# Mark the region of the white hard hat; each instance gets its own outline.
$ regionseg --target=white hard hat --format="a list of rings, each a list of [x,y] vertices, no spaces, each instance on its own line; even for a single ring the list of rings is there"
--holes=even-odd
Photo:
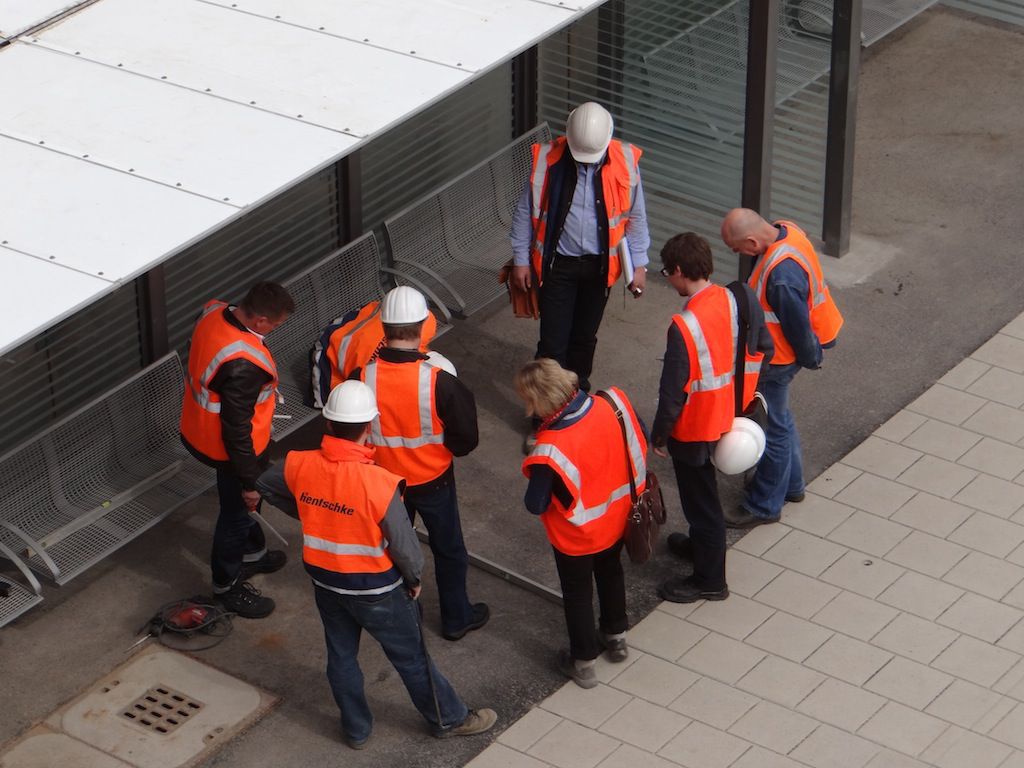
[[[610,144],[613,132],[613,118],[607,110],[596,102],[587,102],[580,105],[568,115],[566,127],[566,136],[572,158],[581,163],[594,163],[601,159]]]
[[[723,474],[730,475],[740,474],[755,466],[763,454],[765,446],[765,436],[761,427],[750,419],[743,417],[735,417],[730,431],[723,435],[716,446],[713,456],[713,463]]]
[[[436,351],[429,351],[427,354],[427,363],[435,367],[441,368],[453,376],[457,376],[456,368],[450,360]]]
[[[387,293],[382,303],[381,314],[381,322],[390,325],[401,325],[417,323],[426,319],[428,312],[426,300],[420,292],[410,286],[398,286]]]
[[[358,424],[371,422],[379,413],[373,391],[365,383],[355,380],[346,380],[332,389],[322,412],[324,417],[330,421]]]

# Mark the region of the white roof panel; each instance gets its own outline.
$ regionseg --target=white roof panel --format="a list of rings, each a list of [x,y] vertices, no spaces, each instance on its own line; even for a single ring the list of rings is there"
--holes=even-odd
[[[70,0],[0,0],[0,38],[10,38],[42,23],[79,4],[81,0],[74,1]]]
[[[41,141],[48,148],[123,172],[131,170],[136,176],[242,207],[295,180],[296,169],[310,169],[339,154],[358,141],[352,137],[181,88],[88,61],[76,59],[40,47],[15,44],[0,57],[0,94],[0,133],[35,144]],[[263,149],[257,163],[251,158],[254,145]],[[238,135],[241,125],[245,131],[244,139]]]

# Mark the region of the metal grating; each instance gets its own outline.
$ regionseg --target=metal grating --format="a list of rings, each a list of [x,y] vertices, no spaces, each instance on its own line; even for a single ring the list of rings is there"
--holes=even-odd
[[[182,393],[182,369],[177,355],[172,353],[23,445],[0,457],[0,541],[26,560],[33,569],[49,575],[61,585],[163,519],[183,503],[203,493],[212,483],[212,475],[188,455],[178,437],[178,417]]]
[[[1024,0],[943,0],[944,4],[949,6],[1013,24],[1024,25]]]
[[[121,712],[120,716],[143,729],[163,735],[171,734],[204,708],[204,704],[166,685],[157,685],[148,690]]]
[[[20,585],[0,575],[0,627],[4,626],[42,601],[42,597],[26,589]]]
[[[497,281],[497,270],[512,256],[509,235],[512,213],[528,179],[532,163],[531,144],[550,140],[550,131],[544,124],[535,128],[479,165],[432,193],[424,199],[385,222],[393,263],[396,268],[429,285],[453,312],[469,315],[506,293],[505,287]]]
[[[310,389],[310,351],[321,332],[331,321],[349,311],[381,297],[383,293],[379,270],[380,258],[376,240],[371,232],[341,249],[286,283],[296,303],[296,312],[265,340],[277,364],[283,403],[278,404],[275,415],[288,415],[289,419],[275,420],[274,437],[279,438],[295,430],[315,417],[320,412],[302,404]]]

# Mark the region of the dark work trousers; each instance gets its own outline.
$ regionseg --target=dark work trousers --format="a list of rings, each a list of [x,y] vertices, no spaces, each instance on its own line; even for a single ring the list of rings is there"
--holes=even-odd
[[[439,600],[443,632],[448,633],[458,632],[473,621],[472,606],[468,598],[466,580],[468,565],[468,555],[464,542],[458,506],[454,473],[450,469],[441,479],[419,486],[408,486],[404,496],[404,502],[411,522],[415,523],[416,513],[420,516],[429,535],[429,543],[434,561],[434,568]]]
[[[578,660],[593,660],[599,655],[600,649],[595,629],[592,586],[596,582],[600,612],[599,627],[607,635],[623,633],[628,629],[624,577],[620,556],[623,543],[621,539],[611,547],[597,554],[578,556],[567,555],[553,548],[555,561],[563,596],[563,604],[570,644],[571,657]]]
[[[604,259],[600,256],[566,257],[557,254],[540,289],[540,336],[536,356],[552,358],[565,368],[578,374],[582,390],[589,391],[598,331],[609,294],[605,276],[601,269]]]
[[[672,461],[680,495],[682,509],[689,525],[689,536],[692,542],[694,562],[694,579],[698,587],[717,592],[726,586],[726,527],[719,497],[715,468],[708,457],[703,464],[695,466],[683,462],[673,456]]]
[[[234,474],[222,469],[216,469],[216,475],[220,506],[220,510],[215,529],[211,559],[213,584],[215,589],[225,590],[237,580],[243,560],[248,555],[262,555],[266,550],[265,536],[259,524],[249,514],[241,495],[243,489],[240,481]]]

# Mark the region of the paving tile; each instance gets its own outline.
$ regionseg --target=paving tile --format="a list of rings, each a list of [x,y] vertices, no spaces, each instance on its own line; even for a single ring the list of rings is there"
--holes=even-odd
[[[966,728],[972,728],[1003,699],[1001,695],[984,687],[962,680],[957,679],[948,687],[926,708],[926,712]]]
[[[934,577],[941,577],[971,553],[967,548],[920,531],[916,530],[885,556],[887,560]]]
[[[976,412],[986,401],[982,398],[937,383],[909,405],[907,409],[928,417],[956,425],[960,424]]]
[[[834,633],[807,621],[778,611],[756,630],[747,637],[746,642],[751,645],[796,662],[802,662],[823,644]]]
[[[923,710],[947,687],[953,682],[953,677],[922,664],[900,657],[895,657],[863,686],[868,690],[918,710]]]
[[[811,717],[851,732],[855,731],[886,703],[886,699],[863,689],[833,678],[828,678],[797,706],[797,710]]]
[[[500,743],[494,743],[467,764],[465,768],[549,768],[549,764],[510,748]]]
[[[974,432],[958,427],[933,420],[928,420],[901,442],[903,445],[927,454],[950,461],[955,461],[980,440],[980,436]],[[976,413],[972,418],[978,417]]]
[[[1000,332],[1001,333],[1020,339],[1024,339],[1024,313],[1022,313],[1004,327]]]
[[[784,570],[774,580],[755,595],[757,601],[805,618],[810,618],[841,592],[838,588],[794,571]]]
[[[1024,414],[1021,410],[997,403],[988,402],[964,423],[965,428],[984,435],[1009,443],[1017,443],[1024,438]]]
[[[1024,608],[1024,582],[1021,582],[1008,592],[1000,597],[1000,601],[1006,604],[1020,608]],[[1018,559],[1021,553],[1020,549],[1011,555],[1011,558]]]
[[[967,593],[937,619],[938,623],[993,644],[1024,617],[1024,612],[1016,608],[1008,606],[973,593]]]
[[[730,733],[767,748],[781,754],[787,754],[820,724],[815,720],[770,702],[760,702],[733,725],[730,729]]]
[[[1010,757],[999,767],[1001,768],[1024,768],[1024,751],[1018,750],[1014,750]]]
[[[783,572],[782,568],[732,547],[727,554],[726,568],[727,572],[727,580],[731,594],[752,597],[766,585]]]
[[[911,533],[912,529],[873,514],[860,511],[856,511],[828,535],[829,539],[845,546],[870,554],[881,557]]]
[[[963,636],[958,639],[932,662],[933,666],[965,680],[981,685],[991,687],[1013,667],[1021,658],[1019,654],[971,637]]]
[[[756,745],[751,748],[730,767],[732,768],[804,768],[801,764],[789,758]]]
[[[894,479],[918,459],[923,453],[872,435],[846,455],[843,459],[844,464],[890,479]]]
[[[967,357],[937,381],[940,384],[960,390],[965,390],[992,366]]]
[[[599,768],[656,768],[678,768],[678,764],[673,763],[629,744],[623,744],[596,767]]]
[[[1024,565],[1024,544],[1022,544],[1004,558],[1005,560],[1018,565]]]
[[[1020,509],[1024,516],[1024,487],[986,474],[981,474],[954,497],[954,501],[984,511],[1002,518],[1009,518]],[[1019,523],[1024,521],[1014,516],[1014,520]]]
[[[705,602],[688,617],[689,621],[710,630],[741,640],[763,623],[774,613],[774,609],[738,595],[732,595],[728,600]]]
[[[612,681],[611,686],[659,705],[667,706],[698,680],[699,676],[670,662],[643,653],[631,666]]]
[[[765,655],[748,645],[716,633],[709,633],[677,662],[683,666],[694,671],[730,684],[734,683],[756,665]]]
[[[963,595],[964,591],[959,588],[909,570],[880,595],[877,599],[883,603],[932,621]]]
[[[949,536],[949,540],[978,551],[984,552],[998,558],[1004,558],[1024,541],[1024,527],[980,511],[975,513]]]
[[[687,768],[727,768],[749,748],[749,743],[729,734],[699,722],[693,722],[659,751],[659,755]]]
[[[1024,654],[1024,622],[1019,622],[1002,636],[997,642],[997,646],[1019,653]]]
[[[1005,694],[1019,700],[1024,698],[1024,665],[1024,661],[1019,661],[994,684],[990,685],[991,689],[996,693]]]
[[[939,768],[963,768],[968,765],[972,768],[997,768],[1013,752],[1012,748],[981,735],[975,734],[958,727],[951,727],[922,753],[921,757]]]
[[[955,502],[923,492],[919,492],[898,510],[889,519],[942,538],[948,535],[972,514],[972,509]],[[961,494],[985,476],[980,474]]]
[[[609,686],[601,685],[589,690],[568,682],[537,706],[551,713],[591,728],[597,727],[631,700],[632,696]]]
[[[634,699],[617,712],[600,727],[600,732],[649,752],[655,752],[660,749],[671,739],[683,730],[691,721],[687,718],[677,713],[643,700]]]
[[[726,730],[758,702],[758,698],[708,678],[702,678],[690,687],[671,704],[670,709],[721,730]]]
[[[832,601],[812,618],[814,622],[839,632],[867,641],[876,634],[899,614],[898,610],[844,590]]]
[[[959,463],[963,465],[1006,480],[1012,480],[1024,471],[1024,448],[1017,447],[985,436],[979,443],[960,458]]]
[[[807,666],[855,685],[862,685],[893,658],[893,654],[858,640],[837,633],[803,663]]]
[[[842,556],[846,549],[823,539],[795,530],[791,530],[787,535],[763,554],[764,559],[809,576],[817,576]]]
[[[945,498],[951,498],[972,480],[976,476],[976,472],[963,466],[931,456],[925,455],[897,478],[900,483]],[[972,451],[977,450],[976,446]],[[970,455],[970,451],[965,456]]]
[[[1004,333],[998,333],[986,342],[977,350],[969,358],[1018,373],[1024,373],[1024,340]]]
[[[1017,749],[1024,749],[1024,704],[1018,704],[996,725],[987,734],[993,738],[1011,745]]]
[[[860,470],[837,462],[823,472],[806,487],[808,491],[825,498],[831,498],[861,474]],[[898,439],[893,436],[888,439]]]
[[[908,410],[901,410],[876,429],[873,434],[881,438],[895,442],[900,442],[909,435],[926,421],[926,417]]]
[[[984,733],[990,733],[992,729],[1006,717],[1017,705],[1017,701],[1008,696],[1003,696],[995,705],[980,718],[972,728],[975,732]]]
[[[956,639],[957,633],[911,615],[903,613],[872,639],[872,644],[908,658],[926,664],[932,661]]]
[[[857,732],[863,736],[907,755],[915,756],[919,754],[940,736],[950,726],[942,721],[896,702],[888,702]]]
[[[820,576],[822,580],[870,598],[875,598],[906,571],[902,568],[861,552],[849,551]]]
[[[760,556],[788,534],[792,529],[780,523],[757,526],[750,530],[738,541],[731,548],[755,556]]]
[[[966,392],[1016,408],[1024,404],[1024,376],[994,366],[968,387]]]
[[[614,680],[632,666],[640,657],[646,658],[649,656],[634,647],[631,647],[627,659],[621,662],[610,662],[603,654],[597,658],[595,668],[596,676],[599,682],[608,683]]]
[[[499,735],[497,741],[513,749],[524,752],[561,722],[562,718],[543,709],[535,707]]]
[[[793,708],[826,679],[824,675],[795,663],[776,656],[768,656],[736,683],[737,687],[762,698]]]
[[[790,504],[786,506],[784,514],[787,525],[811,534],[824,537],[855,512],[854,508],[812,493],[807,493],[804,501],[798,504]]]
[[[1024,568],[992,557],[983,553],[971,552],[947,573],[943,576],[943,580],[960,587],[996,598],[1001,598],[1024,579]]]
[[[563,721],[544,736],[528,750],[528,754],[560,768],[592,768],[605,759],[620,745],[619,741],[570,721]]]
[[[792,756],[802,762],[815,768],[863,768],[882,748],[876,744],[828,725],[824,725],[818,728],[792,751]]]
[[[902,754],[887,750],[883,750],[876,755],[868,764],[865,768],[930,768],[926,764]]]
[[[680,619],[684,619],[688,618],[689,614],[698,608],[702,601],[691,603],[675,603],[667,601],[663,601],[658,605],[656,609],[663,612]]]
[[[915,490],[896,482],[867,473],[862,473],[834,497],[836,501],[888,518],[914,496]]]
[[[632,628],[628,636],[628,641],[631,646],[655,656],[672,661],[677,659],[696,644],[708,632],[696,626],[657,609]]]

